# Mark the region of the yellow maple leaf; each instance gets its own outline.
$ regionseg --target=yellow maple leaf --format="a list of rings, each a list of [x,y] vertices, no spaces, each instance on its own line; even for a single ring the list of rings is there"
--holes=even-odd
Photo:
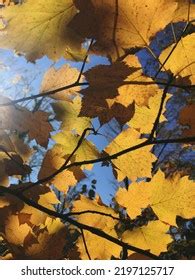
[[[31,228],[28,224],[24,223],[25,224],[20,224],[18,215],[10,215],[6,221],[5,222],[5,232],[6,240],[10,243],[16,245],[23,245],[24,240],[30,231],[31,233]]]
[[[53,174],[62,167],[65,162],[65,151],[62,145],[55,145],[52,149],[47,152],[42,163],[42,164],[38,177],[40,179],[47,177]],[[82,171],[79,167],[74,167],[69,170],[65,170],[60,173],[57,175],[51,180],[50,180],[52,184],[54,184],[57,189],[63,192],[66,194],[69,188],[70,187],[76,185],[76,183],[85,177],[84,173]]]
[[[119,188],[116,193],[115,198],[118,204],[126,209],[127,213],[131,219],[133,219],[140,215],[142,210],[143,209],[148,207],[150,201],[149,199],[151,194],[149,189],[144,187],[146,186],[142,183],[139,183],[134,182],[129,185],[128,190],[124,188]]]
[[[74,131],[80,135],[81,135],[85,128],[90,127],[90,118],[84,117],[79,117],[79,115],[81,108],[81,99],[80,97],[76,97],[72,102],[72,103],[66,101],[54,103],[53,102],[52,107],[56,115],[55,117],[57,120],[62,122],[60,128],[61,130],[66,131]]]
[[[168,251],[167,250],[167,245],[172,242],[172,240],[171,236],[167,233],[169,229],[169,225],[164,224],[160,221],[152,221],[146,226],[142,226],[144,227],[134,229],[131,231],[125,231],[122,236],[122,240],[127,243],[136,247],[140,248],[144,250],[150,250],[151,253],[158,255],[162,252]],[[130,255],[134,253],[133,251],[127,251]]]
[[[65,158],[69,153],[70,155],[77,145],[80,138],[80,136],[72,134],[69,132],[65,132],[63,131],[51,137],[55,140],[56,143],[61,145],[61,148],[65,151],[63,152]],[[71,162],[78,161],[90,160],[97,159],[100,155],[97,149],[94,144],[85,139],[82,142],[82,143],[78,149],[75,153],[73,159],[72,157]],[[93,165],[82,165],[82,168],[91,169]]]
[[[115,169],[117,176],[118,180],[121,181],[127,176],[130,180],[134,181],[140,177],[151,177],[151,172],[152,164],[156,159],[155,155],[151,154],[151,146],[142,148],[120,156],[116,159],[113,159],[112,162],[116,168]],[[132,128],[128,128],[120,133],[110,144],[106,147],[105,152],[111,155],[118,152],[133,146],[140,144],[146,140],[145,138],[140,139],[140,133]]]
[[[176,77],[180,77],[185,78],[185,84],[194,84],[195,82],[195,34],[191,34],[181,39],[176,48],[171,55],[168,60],[165,64],[166,69],[171,71]],[[172,49],[174,45],[171,45],[162,52],[159,58],[162,63],[163,63],[168,56]]]
[[[159,93],[149,99],[149,103],[148,106],[145,106],[141,107],[137,105],[135,105],[135,113],[133,117],[127,124],[132,127],[136,129],[141,133],[146,134],[151,132],[154,125],[155,120],[159,111],[160,106],[161,102],[162,94]],[[167,97],[164,103],[164,105],[161,116],[159,121],[161,122],[166,121],[166,119],[164,115],[166,103],[169,98],[170,97]]]
[[[173,18],[174,12],[178,6],[175,0],[162,0],[158,1],[154,0],[130,0],[132,1],[122,0],[118,1],[106,0],[101,1],[97,0],[86,1],[78,0],[76,2],[77,7],[80,11],[80,14],[75,18],[71,24],[73,27],[85,37],[97,39],[95,44],[94,42],[94,50],[101,54],[106,54],[112,57],[113,60],[124,54],[124,50],[137,46],[142,47],[148,45],[151,39],[155,34],[166,26]],[[166,11],[166,13],[162,13],[162,11]]]
[[[170,224],[171,225],[176,225],[176,215],[182,216],[184,218],[191,218],[195,216],[195,204],[194,200],[195,196],[195,184],[193,181],[189,180],[187,176],[181,178],[178,176],[173,177],[173,179],[166,179],[163,172],[159,171],[158,173],[154,175],[151,181],[147,183],[145,183],[145,187],[150,189],[151,194],[150,201],[149,205],[151,206],[153,210],[160,220]]]
[[[119,257],[121,249],[121,247],[107,240],[93,234],[87,231],[84,231],[84,235],[87,243],[87,247],[90,255],[92,259],[96,259],[101,260],[110,259],[112,256]],[[118,221],[110,217],[99,214],[86,213],[82,215],[75,215],[78,221],[87,225],[100,229],[106,233],[112,236],[117,238],[116,232],[114,228]],[[118,217],[112,208],[106,207],[102,203],[97,196],[95,200],[91,200],[82,195],[79,200],[75,201],[73,205],[73,212],[92,211],[97,211],[106,214],[111,215],[117,218]],[[82,237],[79,237],[77,244],[81,259],[88,259],[84,245]]]
[[[117,194],[117,202],[122,206],[126,208],[127,212],[130,217],[135,217],[141,213],[141,209],[145,208],[148,206],[150,206],[161,221],[165,222],[171,225],[176,225],[176,216],[178,215],[184,218],[191,218],[195,216],[195,204],[194,200],[195,196],[195,184],[193,181],[189,180],[187,176],[181,178],[179,175],[175,175],[172,179],[166,179],[164,174],[162,171],[158,171],[152,178],[150,182],[142,182],[130,184],[128,191],[121,189],[120,188]]]
[[[125,106],[134,102],[138,106],[147,106],[150,98],[153,96],[162,94],[162,90],[154,83],[154,85],[152,79],[144,75],[143,72],[141,65],[138,59],[135,55],[129,55],[124,59],[124,63],[131,69],[131,74],[127,76],[122,85],[118,87],[118,96],[116,96],[116,98],[109,100],[108,98],[107,101],[109,105],[113,104],[113,102],[117,102],[120,103]]]
[[[175,12],[173,21],[175,22],[186,21],[186,22],[194,20],[195,16],[195,6],[192,1],[193,0],[177,0],[178,4],[178,7]]]
[[[50,91],[61,88],[67,85],[70,85],[76,82],[78,78],[80,72],[75,68],[73,68],[69,65],[68,64],[64,64],[61,68],[57,69],[53,67],[49,68],[45,74],[43,78],[40,91],[43,93],[49,91]],[[80,86],[74,87],[73,87],[48,96],[58,100],[62,100],[71,101],[77,94],[77,92],[82,88]],[[80,81],[81,83],[82,79],[82,77]]]
[[[72,0],[56,0],[54,5],[53,0],[42,1],[44,0],[29,0],[20,5],[11,6],[0,10],[0,16],[4,18],[8,24],[5,29],[2,30],[0,47],[5,48],[12,48],[18,52],[24,53],[29,60],[33,61],[45,55],[54,60],[57,60],[62,57],[73,58],[70,56],[76,52],[77,56],[81,49],[80,45],[81,41],[78,35],[73,32],[68,26],[72,18],[77,14],[77,10],[74,5]],[[68,53],[65,52],[67,48]]]

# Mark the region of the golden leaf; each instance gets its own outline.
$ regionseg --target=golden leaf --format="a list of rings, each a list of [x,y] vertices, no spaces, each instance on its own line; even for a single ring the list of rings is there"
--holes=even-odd
[[[80,97],[76,97],[72,102],[72,103],[66,101],[54,103],[52,105],[54,111],[56,115],[55,117],[57,120],[62,122],[60,128],[61,130],[66,131],[73,131],[81,135],[84,130],[86,128],[91,126],[90,121],[90,119],[86,117],[79,117],[79,115],[81,108],[81,99]]]
[[[80,138],[80,136],[71,134],[67,132],[61,132],[51,137],[55,140],[56,143],[61,145],[61,147],[64,151],[64,157],[72,153],[72,152],[76,147]],[[71,159],[71,162],[77,161],[81,161],[97,159],[100,155],[94,144],[85,139],[82,142],[82,143],[74,155],[74,158]],[[92,165],[84,165],[83,163],[82,168],[91,169],[92,167]]]
[[[76,0],[75,3],[80,12],[72,21],[71,25],[74,29],[85,37],[90,38],[96,38],[93,48],[95,51],[101,54],[105,54],[111,56],[113,60],[124,54],[124,50],[134,47],[143,47],[148,45],[153,37],[170,22],[172,21],[177,5],[176,1],[172,0],[162,0],[158,1],[154,0],[130,0],[132,1],[122,0],[118,1],[106,0],[101,1],[97,0]],[[162,13],[162,11],[166,11],[166,13]]]
[[[186,21],[186,22],[191,21],[195,19],[195,5],[194,5],[192,0],[177,0],[178,4],[178,7],[175,13],[173,21],[175,22]]]
[[[148,106],[145,106],[141,107],[137,105],[135,105],[135,113],[133,117],[127,124],[133,128],[137,129],[140,133],[147,134],[151,132],[160,107],[161,102],[162,94],[158,93],[158,94],[150,98]],[[170,97],[167,97],[164,103],[163,109],[160,118],[160,122],[166,121],[166,119],[164,115],[166,103],[169,98]]]
[[[171,55],[168,60],[165,64],[165,68],[173,73],[176,77],[180,77],[185,78],[185,83],[186,85],[195,83],[195,34],[191,34],[181,39],[176,48]],[[162,63],[163,63],[168,56],[171,51],[173,47],[173,45],[171,45],[162,52],[159,58]]]
[[[67,241],[66,236],[67,238],[67,230],[64,224],[58,219],[53,219],[49,217],[48,216],[45,222],[41,227],[43,227],[35,233],[34,234],[35,240],[32,235],[28,237],[28,242],[26,242],[25,250],[25,254],[31,258],[29,259],[48,259],[57,260],[62,258],[64,254],[63,249],[63,248]]]
[[[96,259],[101,260],[110,259],[112,256],[119,257],[121,249],[121,247],[109,241],[91,233],[87,231],[84,231],[84,235],[87,243],[87,247],[90,255],[92,259]],[[110,217],[105,216],[100,214],[90,213],[84,213],[86,214],[77,215],[75,216],[79,222],[100,229],[106,233],[112,236],[117,238],[116,232],[114,228],[118,221]],[[74,202],[73,212],[92,211],[97,211],[106,214],[111,215],[118,218],[113,209],[105,206],[100,202],[97,196],[94,201],[81,195],[80,199]],[[77,244],[81,259],[88,259],[84,245],[82,237],[79,237]]]
[[[167,251],[167,245],[172,242],[172,240],[171,236],[167,233],[169,229],[169,225],[164,224],[160,221],[152,221],[146,226],[144,226],[140,228],[137,228],[131,231],[125,231],[122,236],[122,240],[127,243],[136,247],[140,248],[144,250],[150,250],[151,253],[158,255],[162,252]],[[134,253],[133,251],[127,251],[130,255]]]
[[[45,178],[53,174],[62,167],[65,162],[65,151],[62,145],[55,145],[52,149],[47,152],[43,161],[39,174],[39,179]],[[85,177],[84,173],[82,171],[79,167],[74,167],[70,169],[62,171],[62,172],[55,176],[54,177],[50,182],[55,185],[56,188],[66,194],[70,186],[74,186],[79,181]]]
[[[128,191],[122,190],[120,188],[117,194],[117,200],[120,205],[126,208],[127,212],[130,217],[135,217],[141,213],[141,209],[145,208],[148,206],[150,206],[161,221],[165,222],[170,225],[176,225],[176,216],[178,215],[184,218],[191,218],[195,216],[195,184],[193,181],[189,180],[187,176],[181,178],[179,175],[175,175],[172,179],[166,179],[164,174],[162,171],[158,171],[153,177],[150,182],[142,182],[130,184]]]
[[[140,215],[142,210],[143,209],[148,207],[150,201],[149,199],[151,194],[149,189],[144,186],[146,185],[139,183],[134,182],[129,185],[128,190],[125,189],[120,187],[117,192],[115,196],[115,198],[118,204],[126,209],[127,213],[131,219],[133,219]]]
[[[81,41],[78,35],[73,32],[68,26],[71,20],[77,12],[72,0],[59,0],[55,1],[55,6],[52,0],[43,1],[41,0],[33,1],[35,0],[29,0],[20,5],[11,6],[0,10],[0,16],[4,18],[8,23],[5,29],[2,30],[0,48],[11,48],[21,53],[25,53],[28,60],[33,61],[45,55],[46,55],[51,59],[55,61],[62,57],[66,57],[72,59],[74,52],[79,53],[81,50],[80,43]],[[68,51],[66,54],[66,48]]]
[[[72,68],[70,65],[66,64],[61,67],[62,68],[56,69],[53,67],[49,68],[45,74],[41,85],[41,93],[47,92],[50,91],[61,88],[65,86],[70,85],[76,82],[78,78],[79,74],[79,72],[76,68]],[[77,95],[77,92],[82,88],[79,86],[75,87],[73,87],[59,92],[48,96],[50,97],[59,100],[63,100],[70,101],[74,98],[73,97]],[[82,79],[82,77],[80,81],[81,83]]]
[[[127,176],[130,180],[134,181],[140,177],[151,177],[151,172],[152,164],[156,159],[155,155],[151,154],[151,146],[147,146],[142,148],[141,148],[126,154],[122,155],[116,159],[113,159],[112,162],[116,171],[118,180],[121,181]],[[135,129],[129,128],[120,133],[110,144],[106,147],[105,152],[111,155],[128,148],[142,143],[147,139],[140,139],[140,134]]]

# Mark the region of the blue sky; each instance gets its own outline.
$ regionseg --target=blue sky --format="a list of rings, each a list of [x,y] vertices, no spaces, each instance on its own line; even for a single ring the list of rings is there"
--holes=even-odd
[[[18,56],[11,51],[4,50],[0,50],[0,94],[9,97],[13,99],[23,97],[24,95],[35,94],[39,93],[39,90],[43,76],[49,67],[54,66],[58,68],[67,63],[74,67],[78,68],[80,70],[82,63],[80,62],[73,62],[62,59],[55,64],[45,56],[34,64],[26,61],[25,57]],[[96,188],[104,202],[110,204],[112,196],[116,190],[118,183],[113,175],[111,167],[102,166],[100,164],[96,164],[90,172],[86,171],[87,178],[82,181],[80,185],[85,184],[90,186],[93,179],[97,180]],[[97,147],[100,150],[104,149],[112,139],[116,136],[119,131],[117,122],[113,120],[112,122],[101,127],[99,133],[103,135],[89,136],[89,140],[93,142]],[[94,56],[90,56],[90,61],[86,64],[85,71],[94,66],[100,64],[108,64],[109,62],[106,58]],[[94,128],[99,128],[100,124],[97,118],[93,122]],[[112,132],[108,133],[111,127],[112,128]],[[36,180],[35,174],[32,179]],[[28,103],[29,109],[31,105]]]

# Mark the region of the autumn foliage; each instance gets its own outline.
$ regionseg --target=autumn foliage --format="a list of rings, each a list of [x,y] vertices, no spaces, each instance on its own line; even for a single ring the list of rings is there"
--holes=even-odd
[[[123,259],[151,258],[151,259],[192,257],[194,253],[190,251],[180,232],[180,244],[174,238],[173,230],[181,229],[181,221],[191,221],[195,216],[195,197],[194,164],[181,164],[180,156],[188,150],[193,159],[195,136],[195,101],[194,96],[195,80],[195,5],[189,0],[59,0],[27,0],[23,1],[0,1],[0,48],[12,50],[34,64],[45,55],[54,62],[64,58],[64,64],[59,68],[51,67],[45,74],[40,88],[36,95],[21,96],[11,99],[4,94],[0,98],[0,232],[2,242],[7,250],[0,255],[2,259]],[[119,185],[110,205],[105,205],[94,189],[87,191],[85,184],[81,191],[77,187],[98,162],[111,169]],[[113,122],[118,124],[119,130],[102,151],[94,142],[95,137],[102,137],[101,128]],[[109,64],[90,67],[91,55],[108,57]],[[49,100],[49,109],[31,108],[28,103],[34,100]],[[40,148],[42,152],[41,165],[35,170],[31,163],[32,157],[40,156]],[[161,156],[168,146],[175,156]],[[70,66],[72,60],[80,63],[77,69]],[[175,254],[175,249],[179,247],[179,254]],[[99,127],[95,126],[95,120],[99,122]]]

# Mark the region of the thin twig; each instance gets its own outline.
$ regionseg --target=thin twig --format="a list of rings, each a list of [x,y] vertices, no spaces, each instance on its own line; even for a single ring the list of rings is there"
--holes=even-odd
[[[64,214],[66,217],[74,216],[78,215],[89,214],[96,214],[101,215],[103,216],[112,218],[114,220],[121,221],[121,219],[110,214],[105,213],[97,211],[87,210],[83,211],[77,212],[72,212]]]
[[[83,241],[83,242],[87,256],[88,256],[89,260],[91,260],[91,257],[88,250],[87,244],[85,238],[83,229],[81,229],[81,234]]]
[[[15,190],[6,187],[0,186],[0,195],[10,194],[16,197],[28,205],[33,207],[34,208],[51,216],[59,218],[64,221],[69,223],[81,229],[88,231],[97,236],[101,237],[118,245],[123,248],[124,246],[129,250],[134,251],[141,254],[157,260],[159,259],[159,257],[149,252],[144,250],[128,244],[112,236],[97,228],[95,228],[79,222],[75,220],[68,217],[66,217],[62,214],[58,213],[39,204],[31,199],[28,198],[21,193],[19,193]]]

